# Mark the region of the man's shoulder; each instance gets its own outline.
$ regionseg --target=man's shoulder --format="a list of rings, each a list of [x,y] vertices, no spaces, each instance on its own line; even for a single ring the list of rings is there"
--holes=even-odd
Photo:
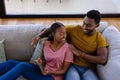
[[[102,36],[103,37],[102,33],[96,30],[96,32],[98,36]]]
[[[97,39],[99,40],[103,40],[104,42],[105,38],[102,34],[101,32],[97,31]]]
[[[80,25],[65,25],[67,31],[72,31],[70,30],[74,31],[72,30],[79,30],[77,29],[83,27]]]

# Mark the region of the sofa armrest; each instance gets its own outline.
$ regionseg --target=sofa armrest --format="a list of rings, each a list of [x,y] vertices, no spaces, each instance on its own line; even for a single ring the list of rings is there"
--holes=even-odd
[[[106,39],[109,45],[108,51],[109,49],[108,53],[109,51],[108,61],[106,65],[97,65],[97,67],[98,73],[101,79],[102,80],[120,80],[120,75],[119,77],[120,71],[120,52],[119,54],[120,50],[120,33],[116,27],[112,25],[112,26],[107,27],[103,32],[102,35],[103,33],[103,35]]]

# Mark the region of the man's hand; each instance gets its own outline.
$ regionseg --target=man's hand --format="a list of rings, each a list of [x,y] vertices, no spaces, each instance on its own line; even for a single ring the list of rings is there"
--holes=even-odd
[[[76,49],[73,45],[70,44],[69,46],[74,54],[77,56],[83,56],[85,53],[81,51]]]
[[[36,44],[39,40],[40,39],[39,36],[37,36],[33,38],[31,44],[34,48],[36,48]]]

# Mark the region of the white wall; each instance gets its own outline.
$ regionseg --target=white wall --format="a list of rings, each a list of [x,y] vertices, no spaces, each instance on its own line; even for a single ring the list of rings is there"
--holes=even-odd
[[[47,0],[36,0],[36,2],[33,1],[35,0],[23,0],[23,2],[20,1],[22,0],[5,0],[6,7],[7,11],[7,14],[15,14],[13,13],[18,14],[83,14],[87,12],[88,10],[92,9],[96,9],[100,11],[102,13],[120,13],[120,7],[117,5],[120,5],[120,0],[60,0],[62,1],[61,4],[59,0],[48,0],[48,2],[47,4]]]

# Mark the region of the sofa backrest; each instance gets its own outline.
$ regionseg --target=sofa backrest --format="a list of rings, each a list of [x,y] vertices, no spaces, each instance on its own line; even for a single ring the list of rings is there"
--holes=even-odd
[[[44,25],[39,24],[35,25],[32,24],[28,25],[0,25],[0,40],[4,39],[5,41],[5,48],[6,58],[9,59],[13,59],[26,61],[30,60],[31,57],[33,53],[33,47],[31,45],[32,38],[36,36],[34,35],[36,35],[42,31],[45,27]]]
[[[101,21],[99,25],[96,29],[97,30],[102,33],[108,26],[108,22],[105,21]],[[73,27],[77,25],[82,25],[81,26],[83,25],[83,22],[78,23],[80,24],[76,23],[75,23],[63,24],[66,26],[73,26]]]

